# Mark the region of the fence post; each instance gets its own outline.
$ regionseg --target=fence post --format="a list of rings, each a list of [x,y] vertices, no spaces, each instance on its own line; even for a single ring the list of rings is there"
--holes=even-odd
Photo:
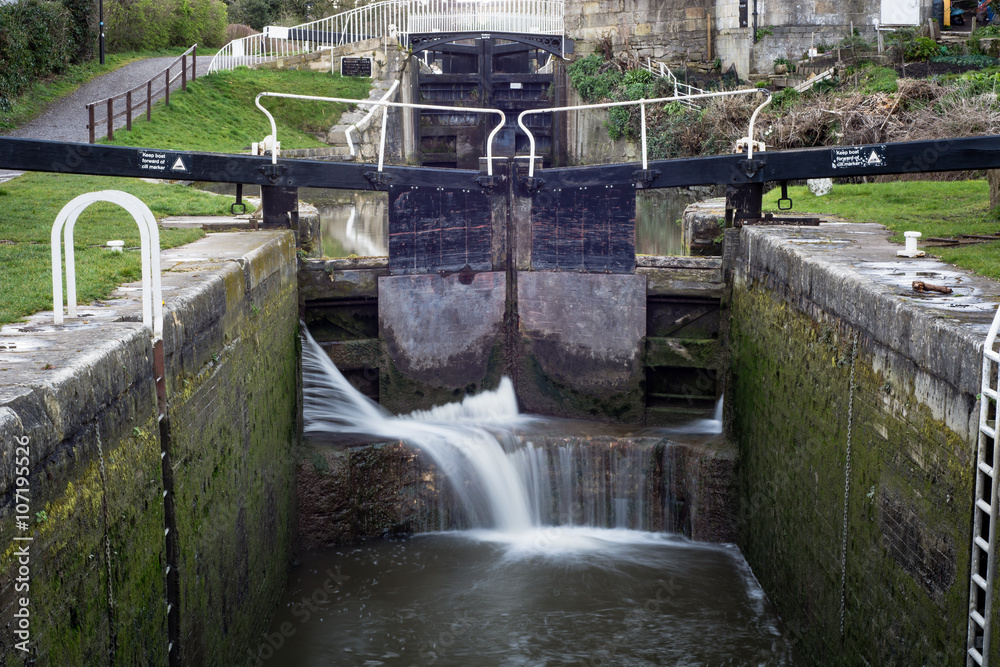
[[[152,79],[147,82],[147,98],[146,102],[147,110],[147,122],[151,121],[151,111],[152,83]]]
[[[197,67],[196,63],[197,53],[197,45],[195,44],[192,48],[192,66],[191,79],[192,81],[196,78],[197,74]]]
[[[166,106],[169,106],[170,80],[170,71],[169,66],[165,71],[165,102]]]
[[[131,132],[132,128],[132,92],[131,90],[126,93],[126,118],[127,120],[126,125],[126,129]]]
[[[182,55],[182,69],[181,76],[182,84],[181,89],[186,92],[187,74],[187,57],[186,53]]]
[[[89,132],[89,143],[95,143],[95,119],[94,104],[91,103],[87,105],[89,120],[88,126]]]
[[[108,98],[107,103],[107,137],[109,141],[113,139],[113,98]]]

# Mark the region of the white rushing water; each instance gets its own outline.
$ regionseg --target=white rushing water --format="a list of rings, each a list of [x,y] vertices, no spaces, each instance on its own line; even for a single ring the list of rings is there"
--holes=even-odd
[[[524,532],[536,525],[529,511],[527,492],[505,451],[493,434],[476,425],[483,422],[509,422],[519,417],[512,384],[505,378],[497,390],[469,397],[461,403],[451,404],[405,416],[394,417],[354,388],[339,371],[306,330],[303,351],[303,413],[305,434],[316,438],[338,434],[364,436],[385,440],[403,440],[419,448],[431,457],[447,478],[477,525],[494,527],[508,533]],[[471,476],[477,483],[470,487],[466,482]]]
[[[497,389],[466,397],[463,401],[395,417],[355,389],[333,364],[322,349],[305,330],[303,348],[303,379],[305,435],[319,439],[350,435],[373,441],[402,440],[426,452],[446,478],[474,528],[497,530],[511,537],[544,527],[560,526],[650,530],[672,530],[664,514],[662,493],[649,482],[658,463],[652,446],[609,445],[605,442],[592,442],[587,438],[560,438],[539,447],[530,438],[516,439],[512,429],[535,419],[519,414],[513,384],[505,377]],[[686,427],[654,430],[661,435],[673,433],[711,434],[721,432],[721,401],[714,419],[697,420]]]

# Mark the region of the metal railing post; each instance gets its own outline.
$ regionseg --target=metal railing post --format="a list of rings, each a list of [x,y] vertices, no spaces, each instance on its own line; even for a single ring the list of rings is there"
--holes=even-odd
[[[187,55],[183,53],[182,57],[181,90],[186,91],[187,77]]]
[[[94,109],[95,105],[92,103],[87,105],[89,121],[88,125],[89,133],[89,143],[95,143],[95,114]]]
[[[192,67],[191,80],[193,81],[197,76],[197,43],[192,48]]]
[[[170,82],[170,68],[168,67],[165,71],[165,102],[166,106],[169,106]]]
[[[113,98],[109,98],[107,101],[107,138],[109,141],[113,139]]]
[[[132,129],[132,90],[126,92],[126,129],[131,132]]]

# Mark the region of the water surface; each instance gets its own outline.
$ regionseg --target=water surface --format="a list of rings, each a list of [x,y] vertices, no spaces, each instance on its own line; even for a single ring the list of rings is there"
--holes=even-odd
[[[547,527],[517,535],[487,531],[420,534],[411,538],[307,554],[290,573],[287,590],[268,631],[273,641],[261,653],[272,665],[452,665],[456,666],[547,665],[790,665],[790,654],[776,618],[736,547],[698,544],[664,534],[619,530]]]

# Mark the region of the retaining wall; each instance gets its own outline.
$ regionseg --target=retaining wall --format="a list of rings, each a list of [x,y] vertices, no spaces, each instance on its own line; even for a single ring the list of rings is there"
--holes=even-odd
[[[183,664],[236,664],[261,634],[282,590],[296,532],[293,449],[297,441],[297,291],[293,237],[285,231],[250,234],[218,234],[162,254],[165,310],[164,334],[169,407],[171,479],[164,480],[149,333],[140,323],[137,285],[126,286],[117,299],[81,308],[77,319],[55,328],[49,312],[3,328],[0,355],[0,545],[0,665],[167,664],[169,639],[167,604],[165,529],[177,534],[178,606],[174,648]],[[23,597],[29,601],[30,635],[26,654],[12,644]],[[16,590],[20,544],[30,545],[29,590]],[[28,489],[28,529],[16,526],[18,487]],[[15,446],[23,443],[31,452],[26,466],[14,466]],[[173,488],[175,517],[165,516],[164,485]],[[14,542],[14,537],[33,537],[31,542]]]
[[[732,361],[727,393],[732,431],[739,445],[740,511],[739,546],[785,622],[802,664],[957,664],[964,662],[975,450],[982,346],[1000,286],[929,259],[898,259],[881,226],[855,224],[800,228],[749,228],[727,231],[727,272],[731,279],[727,342]],[[915,295],[910,285],[917,278],[954,287],[951,297]],[[846,585],[841,599],[846,487]]]

